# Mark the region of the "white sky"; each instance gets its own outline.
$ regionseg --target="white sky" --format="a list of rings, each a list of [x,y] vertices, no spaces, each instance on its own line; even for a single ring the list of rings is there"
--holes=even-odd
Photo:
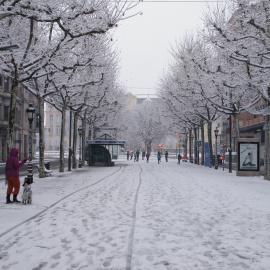
[[[170,49],[180,40],[188,33],[197,33],[196,29],[200,26],[203,26],[203,12],[207,7],[206,2],[196,2],[187,0],[185,1],[142,2],[134,9],[134,13],[140,10],[143,14],[121,22],[114,34],[114,40],[120,52],[120,61],[119,65],[121,69],[120,74],[120,80],[123,85],[126,86],[128,91],[134,94],[151,94],[155,93],[155,88],[164,70],[166,70],[170,61]],[[209,5],[216,5],[213,2]]]
[[[270,181],[264,181],[262,177],[236,177],[235,172],[229,174],[227,169],[215,169],[188,163],[177,164],[176,158],[165,162],[163,157],[161,164],[157,163],[156,155],[152,154],[149,163],[141,160],[137,162],[129,161],[123,156],[118,159],[114,167],[86,167],[68,172],[60,173],[55,169],[51,178],[39,179],[34,168],[33,201],[32,205],[12,204],[5,204],[6,185],[0,180],[0,269],[13,270],[32,269],[117,270],[129,269],[158,270],[181,269],[195,270],[224,269],[248,269],[265,270],[270,268],[270,233],[269,229]],[[23,191],[21,188],[19,200]]]

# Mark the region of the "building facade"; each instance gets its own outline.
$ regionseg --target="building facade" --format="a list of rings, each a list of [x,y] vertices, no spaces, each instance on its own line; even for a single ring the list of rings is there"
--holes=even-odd
[[[61,127],[62,117],[61,113],[57,109],[50,105],[50,104],[46,103],[45,106],[45,113],[44,111],[45,118],[44,137],[45,147],[45,151],[59,151],[60,149],[60,143]],[[68,142],[69,138],[68,136],[67,127],[65,128],[64,143],[64,151],[68,150]],[[70,118],[66,117],[66,123],[68,123]]]
[[[19,158],[22,159],[28,157],[29,141],[29,123],[26,110],[31,102],[36,110],[34,118],[32,125],[33,135],[33,149],[36,149],[38,126],[37,122],[39,113],[37,104],[38,105],[36,97],[31,94],[30,92],[26,91],[22,85],[19,85],[18,90],[16,102],[15,119],[14,129],[12,141],[12,147],[18,148],[19,152]],[[11,88],[12,82],[10,78],[6,78],[0,74],[0,162],[5,162],[7,158],[7,137],[8,133],[9,113],[10,106]]]

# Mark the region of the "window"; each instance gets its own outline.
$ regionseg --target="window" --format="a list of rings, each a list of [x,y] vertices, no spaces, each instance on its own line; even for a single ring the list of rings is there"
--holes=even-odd
[[[53,123],[53,115],[50,115],[50,123]]]
[[[16,117],[15,122],[18,124],[20,124],[20,118],[21,114],[20,116],[21,112],[20,109],[16,109],[16,115],[15,113]]]
[[[54,135],[53,134],[53,125],[50,125],[50,136]]]
[[[9,111],[9,107],[8,106],[4,106],[4,121],[8,121]]]
[[[40,116],[40,114],[36,114],[36,128],[39,128]]]
[[[57,115],[56,117],[56,121],[57,123],[61,123],[61,115]]]
[[[56,135],[60,136],[61,132],[61,127],[62,126],[58,125],[56,127]]]
[[[4,81],[4,92],[9,93],[9,78],[5,78]]]

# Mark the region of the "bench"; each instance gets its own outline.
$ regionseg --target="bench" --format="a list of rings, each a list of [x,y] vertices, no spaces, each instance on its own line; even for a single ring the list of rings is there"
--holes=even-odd
[[[50,170],[49,170],[44,166],[45,177],[49,177],[52,176],[52,172],[54,171]],[[38,170],[40,173],[40,170],[39,165],[35,165],[35,168],[36,166]]]

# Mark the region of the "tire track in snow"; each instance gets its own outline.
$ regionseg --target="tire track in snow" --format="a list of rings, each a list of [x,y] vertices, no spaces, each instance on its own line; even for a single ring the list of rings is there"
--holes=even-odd
[[[78,192],[83,191],[87,188],[89,188],[103,181],[109,177],[119,172],[121,170],[126,168],[124,166],[120,166],[120,168],[116,171],[99,180],[96,182],[84,187],[77,190],[63,197],[59,200],[54,203],[48,207],[29,218],[16,225],[11,228],[0,234],[0,238],[17,228],[26,223],[34,219],[40,215],[47,211],[67,198]]]
[[[134,235],[136,223],[136,211],[138,196],[142,181],[141,176],[141,175],[143,171],[142,167],[139,165],[141,172],[140,170],[139,177],[139,183],[136,192],[135,196],[134,201],[132,212],[132,216],[133,220],[132,219],[132,224],[128,241],[127,257],[126,264],[126,270],[131,270],[132,257],[133,253],[133,247]]]

